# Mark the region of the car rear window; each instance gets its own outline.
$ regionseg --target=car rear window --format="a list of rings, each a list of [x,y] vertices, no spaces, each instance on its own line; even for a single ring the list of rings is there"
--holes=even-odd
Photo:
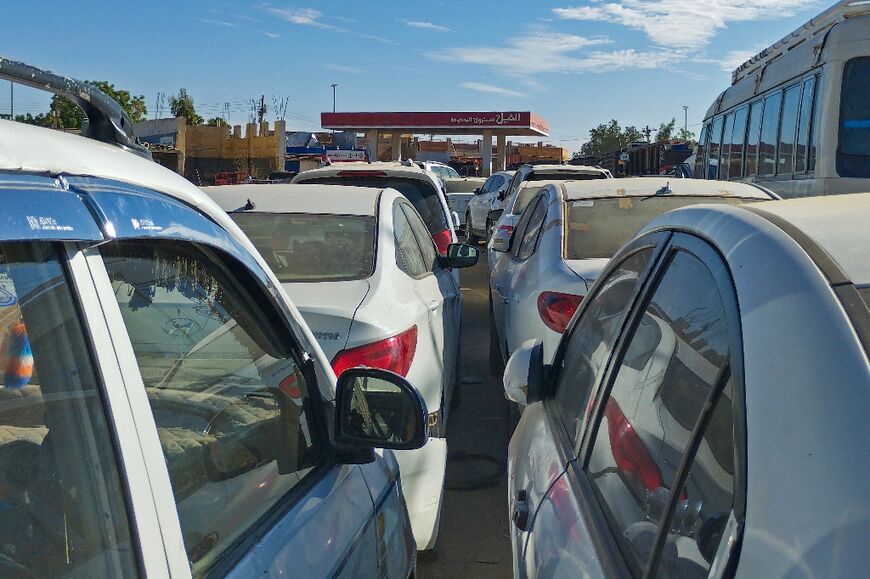
[[[444,211],[439,198],[439,192],[434,187],[419,179],[413,179],[371,176],[346,176],[342,177],[332,176],[330,177],[317,177],[298,181],[307,184],[314,184],[390,188],[397,190],[411,202],[423,219],[432,234],[445,230],[449,228]]]
[[[319,282],[357,280],[369,277],[374,272],[375,238],[375,217],[314,214],[287,214],[246,212],[242,213],[231,213],[230,216],[248,236],[281,282]]]
[[[604,179],[608,177],[603,173],[592,173],[594,174],[566,171],[547,171],[541,172],[535,171],[528,176],[527,181],[542,181],[565,180],[583,180]]]
[[[630,197],[569,201],[568,220],[566,226],[566,259],[610,258],[642,227],[657,216],[671,210],[686,206],[703,203],[725,204],[734,205],[749,201],[744,199],[702,196],[658,196],[654,197]]]

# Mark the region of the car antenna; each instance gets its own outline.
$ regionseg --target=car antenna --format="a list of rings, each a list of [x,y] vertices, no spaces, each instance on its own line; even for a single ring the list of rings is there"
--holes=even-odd
[[[248,211],[252,210],[256,208],[256,204],[249,198],[248,198],[245,205],[244,205],[242,209]]]
[[[0,78],[61,96],[75,103],[84,113],[86,117],[81,126],[81,135],[106,143],[111,144],[148,159],[152,158],[150,151],[140,143],[134,132],[132,121],[117,102],[94,85],[74,79],[62,76],[19,62],[0,57]]]

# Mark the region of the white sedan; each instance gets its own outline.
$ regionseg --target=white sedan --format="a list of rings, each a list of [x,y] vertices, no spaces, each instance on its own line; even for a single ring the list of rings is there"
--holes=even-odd
[[[549,363],[562,334],[580,302],[616,250],[639,229],[657,215],[676,208],[701,203],[737,204],[746,202],[776,199],[775,195],[757,186],[739,183],[667,178],[628,178],[578,181],[550,182],[529,197],[529,202],[510,238],[493,237],[491,250],[500,253],[490,273],[491,319],[493,332],[490,366],[495,372],[520,344],[531,338],[542,338],[545,363]]]
[[[422,449],[396,452],[417,549],[432,549],[437,538],[442,501],[447,451],[445,433],[458,360],[461,295],[450,269],[470,266],[477,262],[478,249],[462,244],[450,244],[447,257],[440,257],[428,229],[412,204],[396,190],[328,185],[234,185],[203,188],[249,236],[303,315],[338,376],[350,367],[365,366],[389,370],[408,378],[418,388],[429,410],[430,441]]]

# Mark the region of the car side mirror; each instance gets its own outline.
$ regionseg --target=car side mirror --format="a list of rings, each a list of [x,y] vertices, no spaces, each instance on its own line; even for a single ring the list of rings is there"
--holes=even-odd
[[[462,243],[455,243],[448,246],[447,253],[445,257],[440,258],[443,267],[460,268],[465,268],[474,266],[478,262],[479,256],[479,249],[471,245]]]
[[[451,217],[454,228],[459,228],[461,225],[461,223],[458,212],[454,211],[451,211]]]
[[[516,403],[522,407],[541,400],[543,396],[545,368],[543,361],[543,346],[541,338],[533,338],[523,343],[510,357],[505,367],[503,378],[503,382],[506,398]]]
[[[494,209],[489,211],[487,216],[487,220],[493,224],[495,224],[498,222],[504,211],[503,209]]]
[[[473,189],[473,193],[474,195],[478,195],[481,194],[481,188],[479,187],[477,187]]]
[[[336,388],[335,442],[340,445],[361,450],[376,448],[407,450],[421,448],[428,440],[428,412],[425,402],[418,391],[407,380],[396,374],[385,370],[359,367],[346,370],[338,378]]]

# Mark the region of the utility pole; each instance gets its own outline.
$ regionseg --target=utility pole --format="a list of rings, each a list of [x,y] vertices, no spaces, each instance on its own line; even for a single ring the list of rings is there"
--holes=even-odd
[[[333,113],[337,112],[336,111],[336,87],[339,86],[335,83],[334,83],[332,84],[331,84],[333,95]]]
[[[687,129],[688,125],[688,112],[689,106],[685,105],[682,106],[682,107],[684,111],[685,118],[684,123],[684,132],[688,133],[686,132],[689,130]]]
[[[261,98],[260,105],[257,112],[258,116],[259,123],[263,122],[266,111],[266,109],[264,99],[264,95],[261,95]]]

